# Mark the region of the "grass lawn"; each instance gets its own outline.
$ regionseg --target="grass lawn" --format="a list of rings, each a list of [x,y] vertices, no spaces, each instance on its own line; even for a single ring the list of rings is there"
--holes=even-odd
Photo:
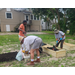
[[[53,31],[43,31],[41,32],[49,33],[53,34],[55,32]]]
[[[69,51],[68,50],[67,55],[66,57],[59,58],[55,58],[50,55],[46,54],[47,53],[43,53],[39,56],[41,56],[41,63],[37,63],[32,67],[64,67],[71,66],[75,66],[75,55],[74,57],[75,51]],[[20,49],[20,44],[19,40],[18,35],[0,35],[0,54],[7,52],[15,51],[19,51]],[[30,67],[32,66],[27,66],[25,61],[23,60],[19,62],[20,61],[15,60],[13,61],[5,62],[1,63],[3,62],[0,62],[0,67],[6,67],[4,66],[13,67]],[[40,37],[41,37],[43,41],[44,42],[50,44],[52,43],[50,42],[56,41],[55,38],[55,36],[54,35],[46,34],[36,34],[35,35]],[[75,37],[66,37],[66,40],[65,41],[70,43],[74,43],[75,44],[74,40],[75,42],[74,38],[75,40]],[[70,39],[73,40],[73,41],[68,40]],[[34,35],[35,34],[29,34],[32,35]],[[36,55],[35,56],[36,58]]]
[[[71,39],[75,40],[75,35],[65,34],[66,35],[66,39]],[[41,31],[47,33],[50,35],[54,35],[54,31]]]

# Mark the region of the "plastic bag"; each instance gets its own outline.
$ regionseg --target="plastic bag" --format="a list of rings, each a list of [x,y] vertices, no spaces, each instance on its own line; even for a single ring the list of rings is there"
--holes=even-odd
[[[16,58],[19,62],[20,61],[24,58],[24,52],[23,54],[22,49],[17,53]]]

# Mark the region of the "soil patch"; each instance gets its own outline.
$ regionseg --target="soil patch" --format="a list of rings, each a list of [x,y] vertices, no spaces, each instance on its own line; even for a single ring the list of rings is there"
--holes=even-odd
[[[15,60],[15,58],[18,52],[12,52],[8,53],[0,54],[0,62],[9,61]]]
[[[58,49],[54,46],[52,47],[46,47],[49,49],[56,51],[58,51]]]

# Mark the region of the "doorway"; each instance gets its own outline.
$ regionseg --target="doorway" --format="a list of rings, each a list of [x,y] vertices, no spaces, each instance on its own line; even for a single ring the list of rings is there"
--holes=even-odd
[[[10,31],[10,25],[6,25],[6,31]]]

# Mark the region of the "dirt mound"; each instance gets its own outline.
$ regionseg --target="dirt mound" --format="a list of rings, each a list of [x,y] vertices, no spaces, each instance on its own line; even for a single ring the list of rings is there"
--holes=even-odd
[[[9,61],[15,60],[15,58],[18,52],[12,52],[8,53],[0,54],[0,62]]]

